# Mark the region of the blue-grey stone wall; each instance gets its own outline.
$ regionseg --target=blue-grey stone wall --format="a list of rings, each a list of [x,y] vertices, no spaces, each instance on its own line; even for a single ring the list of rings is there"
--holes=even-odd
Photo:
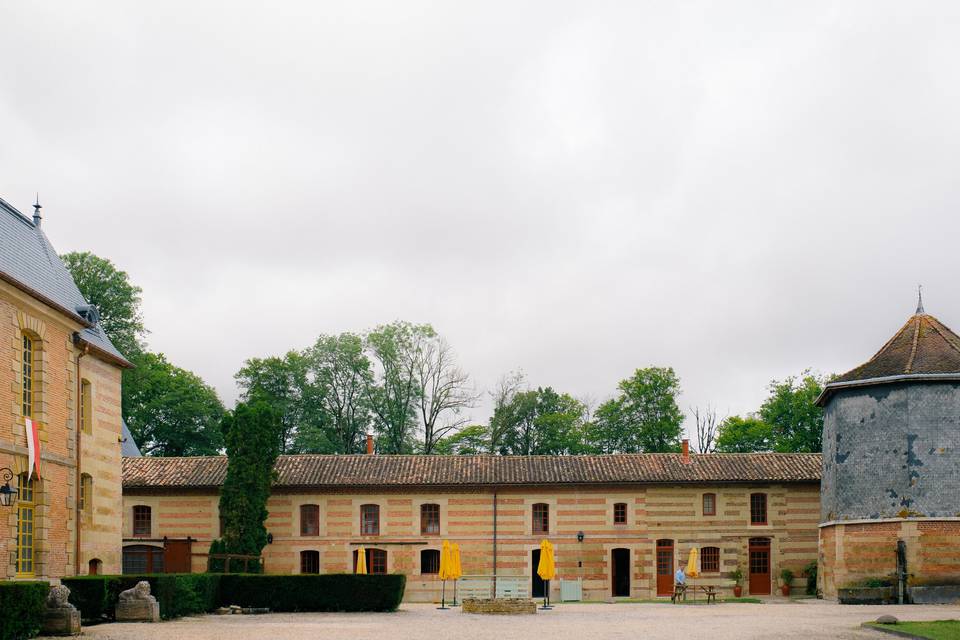
[[[823,474],[821,484],[821,521],[918,516],[947,517],[960,515],[960,382],[917,382],[881,385],[835,391],[825,406],[823,440]]]

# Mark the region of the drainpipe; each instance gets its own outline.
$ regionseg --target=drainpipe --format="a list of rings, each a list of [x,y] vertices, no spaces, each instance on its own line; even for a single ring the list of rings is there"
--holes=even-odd
[[[497,562],[497,494],[497,489],[494,487],[493,498],[493,582],[493,593],[491,594],[491,598],[496,598]]]
[[[75,451],[76,455],[75,508],[75,576],[80,576],[81,532],[81,514],[79,497],[81,488],[82,477],[81,464],[81,406],[82,382],[80,364],[80,360],[87,353],[88,347],[84,347],[78,354],[76,365],[76,417],[75,421],[76,433]],[[73,344],[79,346],[81,342],[79,333],[73,332]]]

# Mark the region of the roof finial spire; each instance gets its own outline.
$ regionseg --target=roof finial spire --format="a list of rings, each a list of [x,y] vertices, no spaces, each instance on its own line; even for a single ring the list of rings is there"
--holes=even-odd
[[[33,222],[35,226],[39,227],[41,223],[42,217],[40,213],[40,210],[42,207],[39,202],[39,196],[37,192],[34,206]]]
[[[916,312],[916,314],[925,314],[922,299],[922,285],[918,284],[918,302]]]

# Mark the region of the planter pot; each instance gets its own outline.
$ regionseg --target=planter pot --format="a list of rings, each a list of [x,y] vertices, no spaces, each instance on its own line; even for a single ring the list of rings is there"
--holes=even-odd
[[[736,585],[733,587],[733,591],[734,597],[739,598],[742,596],[742,586],[740,585]]]
[[[891,604],[896,602],[896,591],[895,587],[856,587],[854,588],[842,588],[838,589],[838,599],[841,604]]]
[[[781,592],[784,597],[789,597],[791,588],[789,585],[782,585],[781,588]]]

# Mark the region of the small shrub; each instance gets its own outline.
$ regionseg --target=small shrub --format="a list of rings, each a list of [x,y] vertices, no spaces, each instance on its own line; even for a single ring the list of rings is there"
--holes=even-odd
[[[2,615],[2,624],[0,624],[0,640],[23,640],[34,637],[39,633],[42,623],[46,597],[49,591],[49,583],[33,581],[29,582],[0,582],[0,615]]]
[[[273,575],[225,574],[220,577],[220,606],[238,605],[245,607],[265,607],[276,612],[305,611],[394,611],[399,605],[403,596],[405,585],[405,576],[401,574],[377,575],[335,574],[305,575]]]
[[[782,582],[785,586],[791,586],[794,578],[794,574],[793,571],[787,568],[783,568],[780,573],[780,577]]]
[[[818,563],[816,561],[812,561],[804,567],[804,574],[806,578],[806,595],[816,595],[817,590]]]
[[[743,571],[739,563],[734,570],[730,574],[730,578],[734,583],[736,585],[740,585],[743,580]]]

